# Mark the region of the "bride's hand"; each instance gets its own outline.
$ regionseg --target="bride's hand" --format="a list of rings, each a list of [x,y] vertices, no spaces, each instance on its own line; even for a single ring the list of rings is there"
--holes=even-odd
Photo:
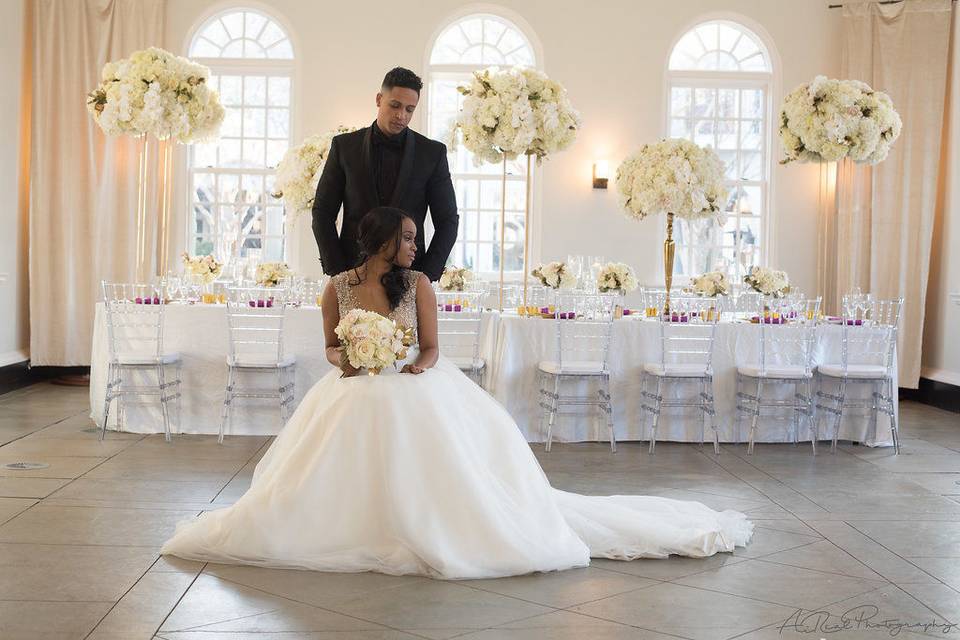
[[[349,360],[345,352],[341,350],[340,355],[340,367],[342,371],[342,378],[352,377],[358,375],[361,370],[354,367],[349,363]]]
[[[408,373],[416,375],[423,373],[425,369],[416,365],[412,364],[406,364],[401,368],[401,373]]]

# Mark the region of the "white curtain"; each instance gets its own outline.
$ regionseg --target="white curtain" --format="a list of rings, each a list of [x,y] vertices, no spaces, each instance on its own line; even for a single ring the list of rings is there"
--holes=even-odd
[[[86,111],[86,94],[98,84],[101,68],[106,62],[163,42],[165,0],[34,0],[30,3],[32,51],[32,100],[29,245],[30,294],[30,354],[32,365],[89,365],[95,302],[99,298],[99,280],[131,280],[134,274],[139,141],[127,137],[111,139],[104,136]]]
[[[835,308],[840,296],[856,286],[881,298],[905,297],[899,340],[899,386],[915,388],[919,380],[925,304],[940,166],[952,5],[951,0],[906,0],[897,4],[853,3],[844,4],[843,27],[844,42],[841,78],[859,79],[890,95],[903,121],[903,130],[886,161],[870,168],[843,161],[837,168],[836,209],[820,219],[821,246],[831,247],[831,251],[821,254],[821,283],[828,307]]]

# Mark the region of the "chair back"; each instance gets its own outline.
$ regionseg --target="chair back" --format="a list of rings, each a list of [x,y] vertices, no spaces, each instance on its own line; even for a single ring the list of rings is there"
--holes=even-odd
[[[643,302],[646,317],[658,317],[663,311],[666,300],[666,290],[661,288],[645,287],[641,291],[641,295]]]
[[[481,290],[469,292],[448,292],[440,291],[436,293],[438,309],[437,315],[438,327],[438,342],[441,353],[454,361],[476,363],[480,355],[483,302],[484,292]]]
[[[665,369],[678,366],[693,366],[704,367],[707,373],[712,372],[712,358],[716,327],[722,312],[723,298],[717,297],[673,296],[671,300],[670,314],[659,313],[657,317],[660,341],[660,365]]]
[[[297,292],[298,299],[301,306],[316,307],[321,307],[321,300],[328,278],[324,277],[317,280],[303,280],[299,285]]]
[[[288,291],[280,288],[250,287],[237,287],[228,289],[227,300],[227,316],[229,340],[229,355],[235,361],[269,365],[277,365],[284,358],[283,337],[283,329]]]
[[[163,348],[163,321],[165,302],[159,290],[151,285],[128,283],[115,283],[101,281],[102,299],[104,306],[108,336],[108,345],[110,361],[114,363],[130,358],[159,358]]]
[[[575,372],[579,369],[577,363],[589,363],[599,367],[602,372],[609,373],[609,357],[613,318],[613,307],[618,296],[572,291],[561,291],[557,297],[556,311],[554,320],[555,330],[555,358],[561,374]]]
[[[873,300],[870,304],[853,305],[842,317],[842,364],[845,375],[850,366],[864,365],[884,367],[887,376],[893,375],[894,355],[898,337],[898,326],[904,299]]]
[[[753,313],[761,306],[765,298],[762,294],[751,289],[740,289],[733,298],[731,311],[738,313]]]
[[[756,310],[759,327],[759,363],[761,376],[775,375],[777,368],[789,368],[802,367],[806,376],[812,376],[817,328],[821,303],[821,298],[805,299],[794,296],[786,296],[782,298],[767,298]]]

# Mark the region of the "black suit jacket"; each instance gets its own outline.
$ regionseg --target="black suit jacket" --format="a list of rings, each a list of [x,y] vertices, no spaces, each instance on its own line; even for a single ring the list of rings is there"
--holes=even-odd
[[[312,225],[324,272],[330,276],[356,266],[359,258],[357,231],[360,220],[368,211],[379,205],[371,157],[371,127],[334,137],[318,186],[312,211],[313,219]],[[446,145],[409,130],[405,139],[396,187],[388,205],[403,209],[417,224],[417,257],[412,268],[426,273],[431,280],[438,280],[457,237],[459,216],[447,161]],[[435,232],[427,251],[424,242],[424,221],[429,206]],[[342,204],[344,213],[341,231],[338,237],[335,222]]]

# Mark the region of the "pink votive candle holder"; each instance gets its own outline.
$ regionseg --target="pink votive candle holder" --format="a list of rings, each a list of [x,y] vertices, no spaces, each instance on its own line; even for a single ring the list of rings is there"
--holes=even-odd
[[[264,308],[265,306],[265,301],[262,299],[258,299],[256,302],[256,306],[259,308]]]
[[[451,304],[445,304],[444,307],[444,311],[449,312],[453,311],[453,305]]]
[[[461,312],[462,310],[462,305],[460,304],[454,304],[453,307],[453,311],[456,312]]]
[[[142,297],[137,296],[134,301],[136,305],[137,304],[142,304],[143,302],[143,301]]]

